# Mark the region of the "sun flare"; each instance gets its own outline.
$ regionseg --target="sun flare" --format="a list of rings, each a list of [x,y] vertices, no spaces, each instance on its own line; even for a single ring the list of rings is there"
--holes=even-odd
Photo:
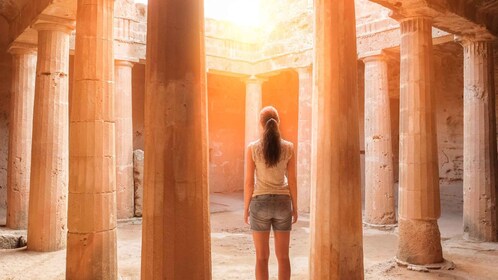
[[[246,26],[251,27],[257,27],[260,23],[260,0],[205,0],[205,17],[210,18],[228,21],[238,25]]]
[[[260,25],[260,0],[204,0],[205,17],[219,20],[228,21],[238,25],[249,27],[255,27]],[[148,0],[133,0],[137,3],[147,4]]]

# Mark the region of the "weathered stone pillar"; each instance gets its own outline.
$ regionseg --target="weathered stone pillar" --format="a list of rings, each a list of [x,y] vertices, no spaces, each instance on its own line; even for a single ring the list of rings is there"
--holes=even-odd
[[[391,135],[391,123],[390,104],[388,80],[388,73],[387,56],[381,53],[372,55],[364,58],[365,68],[365,95],[364,110],[365,114],[364,118],[365,144],[365,223],[369,225],[378,226],[383,226],[396,224],[396,216],[394,196],[393,157]]]
[[[68,244],[66,262],[66,279],[117,279],[116,216],[116,173],[115,150],[115,126],[113,26],[114,0],[77,0],[77,20],[74,65],[74,84],[71,100],[70,133],[70,176],[68,224]]]
[[[494,58],[492,41],[478,41],[463,39],[462,44],[464,48],[464,178],[463,182],[464,196],[464,233],[467,238],[480,241],[496,242],[498,238],[497,234],[496,205],[496,133],[494,72],[493,62]]]
[[[264,80],[256,77],[252,76],[246,80],[246,96],[245,119],[245,147],[249,146],[249,143],[258,139],[259,139],[259,115],[262,108],[262,85]]]
[[[314,79],[316,95],[318,99],[317,165],[316,178],[316,189],[312,191],[311,223],[310,279],[363,279],[362,215],[361,209],[360,160],[358,111],[356,34],[354,1],[344,0],[331,1],[315,0],[315,7],[315,43]]]
[[[62,249],[66,247],[67,215],[68,158],[68,88],[69,54],[69,38],[73,26],[56,23],[41,23],[34,26],[38,33],[38,57],[37,61],[32,147],[31,172],[28,227],[27,237],[28,241],[28,250],[39,251],[53,251]]]
[[[299,83],[298,128],[297,174],[298,206],[299,211],[310,212],[311,170],[312,153],[311,149],[312,127],[312,92],[313,88],[312,79],[312,66],[297,68]]]
[[[28,211],[30,180],[32,138],[33,118],[33,113],[35,90],[37,56],[35,46],[13,46],[8,50],[12,55],[12,76],[10,117],[9,126],[9,142],[7,175],[8,179],[7,188],[7,208],[6,227],[13,229],[27,229],[28,223]]]
[[[211,279],[211,255],[209,209],[207,99],[204,39],[204,9],[202,0],[169,0],[149,0],[148,7],[147,60],[152,63],[146,63],[145,130],[145,177],[142,242],[142,260],[141,275],[142,279]]]
[[[133,65],[131,62],[122,60],[115,60],[115,111],[116,143],[116,180],[117,202],[117,219],[124,219],[134,217],[134,191],[133,168],[133,133],[132,110],[132,69]]]
[[[431,79],[432,63],[432,19],[423,17],[414,17],[401,20],[400,71],[400,139],[399,180],[399,242],[397,256],[398,261],[406,263],[421,265],[439,263],[443,261],[439,230],[437,221],[440,216],[440,204],[438,163],[435,112],[435,97],[432,91]]]

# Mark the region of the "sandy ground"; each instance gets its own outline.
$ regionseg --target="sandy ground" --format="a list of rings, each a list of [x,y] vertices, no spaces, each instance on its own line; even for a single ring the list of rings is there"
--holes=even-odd
[[[461,206],[445,205],[443,196],[443,215],[439,222],[441,229],[445,258],[454,262],[457,267],[453,270],[435,270],[428,272],[411,271],[394,263],[393,258],[396,252],[397,240],[396,231],[383,231],[372,229],[364,229],[364,262],[366,279],[498,279],[498,243],[476,243],[463,240],[461,232]],[[253,269],[254,255],[251,233],[242,221],[242,193],[216,194],[211,196],[211,211],[213,280],[254,279]],[[0,279],[64,279],[65,261],[65,251],[46,253],[29,252],[24,249],[16,250],[0,250]],[[140,269],[141,219],[119,222],[118,233],[119,274],[121,279],[139,279]],[[292,279],[308,279],[309,225],[309,215],[302,214],[292,233],[291,249]],[[276,279],[277,273],[276,259],[272,252],[270,263],[270,279]],[[462,199],[457,195],[449,194],[449,200]],[[0,228],[0,234],[10,232],[4,228]]]

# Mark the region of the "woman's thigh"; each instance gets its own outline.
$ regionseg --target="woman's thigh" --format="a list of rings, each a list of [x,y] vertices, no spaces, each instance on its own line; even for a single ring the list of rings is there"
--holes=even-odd
[[[256,253],[257,260],[258,259],[268,259],[270,254],[269,243],[270,231],[264,232],[253,231],[253,237]]]

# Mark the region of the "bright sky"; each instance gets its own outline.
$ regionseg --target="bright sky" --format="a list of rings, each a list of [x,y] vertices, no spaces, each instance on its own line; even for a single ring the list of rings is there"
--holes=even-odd
[[[260,0],[205,0],[205,16],[209,18],[228,21],[245,26],[255,27],[259,25],[261,20],[260,15]],[[148,0],[135,0],[136,3],[142,3],[146,4]]]

